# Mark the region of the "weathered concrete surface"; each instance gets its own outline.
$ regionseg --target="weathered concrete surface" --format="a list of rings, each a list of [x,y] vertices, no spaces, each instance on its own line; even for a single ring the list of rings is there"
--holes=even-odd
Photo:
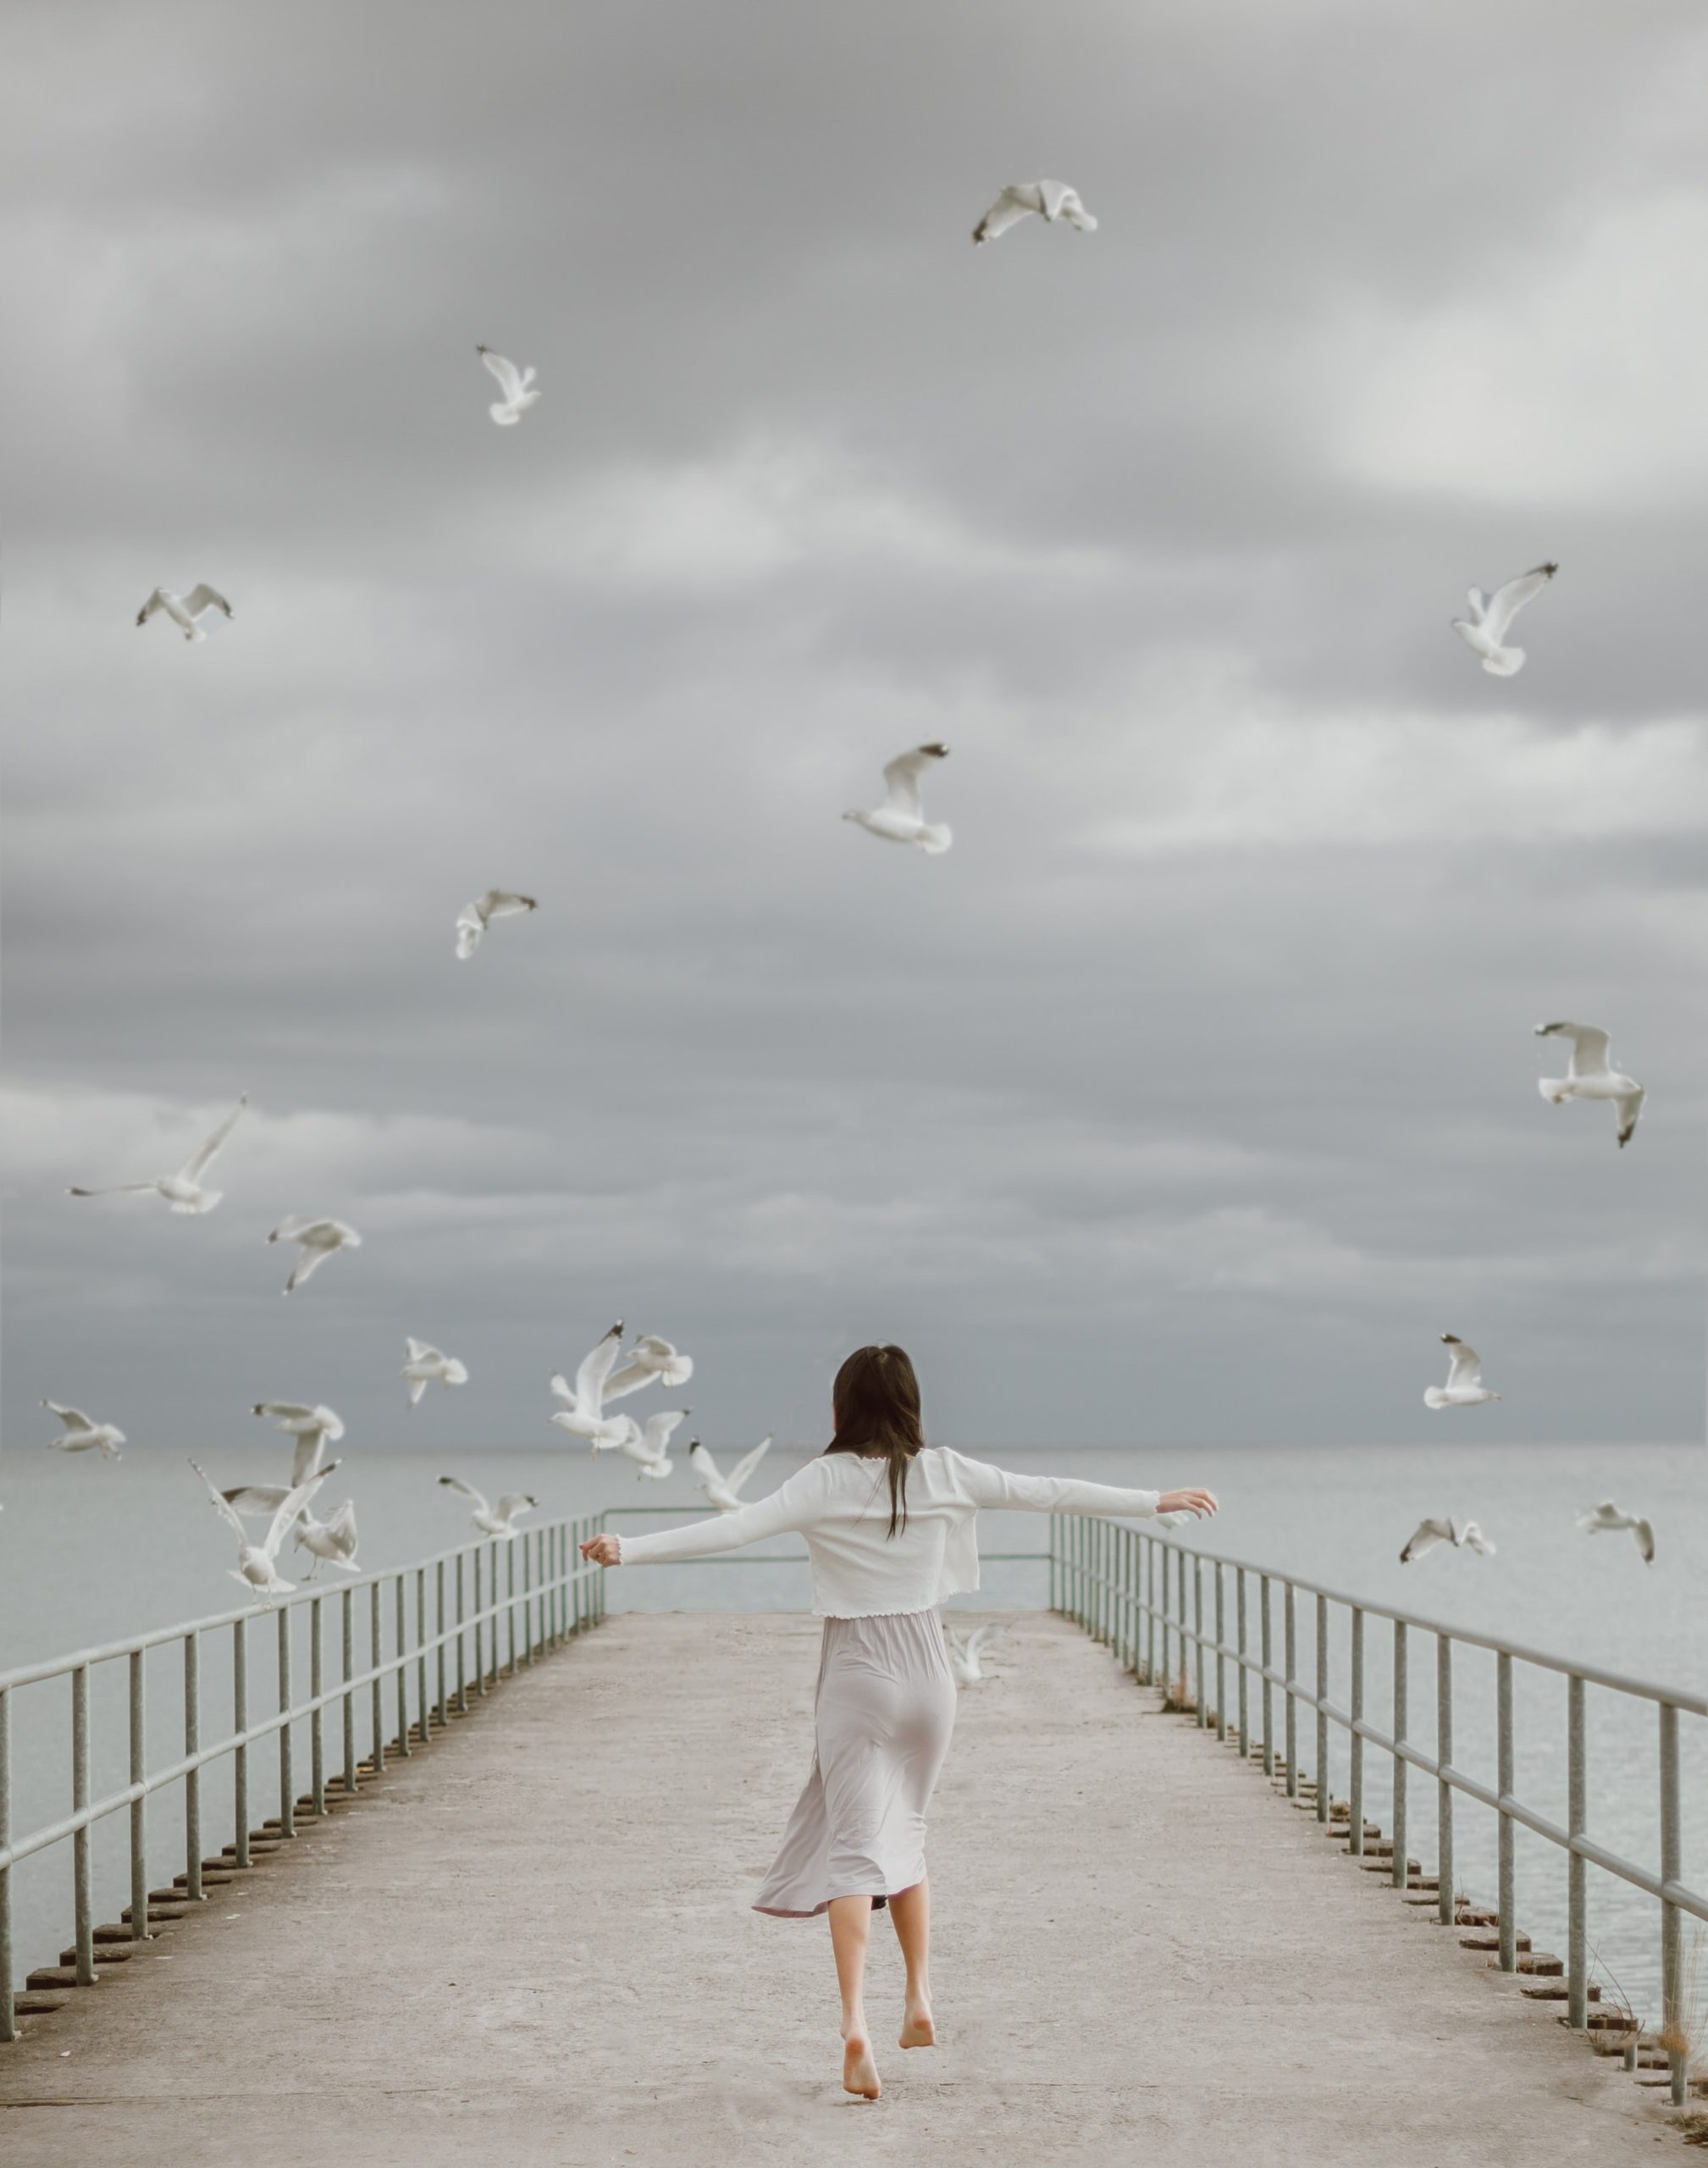
[[[641,2168],[1072,2163],[1382,2168],[1541,2168],[1649,2160],[1678,2142],[1622,2076],[1333,1846],[1232,1754],[1171,1717],[1074,1628],[1037,1614],[1015,1618],[992,1658],[1002,1675],[966,1693],[932,1824],[939,2049],[897,2051],[900,1966],[887,1924],[876,1921],[871,1995],[886,2097],[872,2105],[843,2097],[826,1927],[761,1918],[747,1907],[808,1764],[817,1628],[800,1618],[622,1616],[517,1681],[433,1746],[207,1905],[0,2055],[0,2156],[13,2168],[102,2160],[130,2168],[264,2168],[322,2157],[347,2168],[580,2168],[635,2162]]]

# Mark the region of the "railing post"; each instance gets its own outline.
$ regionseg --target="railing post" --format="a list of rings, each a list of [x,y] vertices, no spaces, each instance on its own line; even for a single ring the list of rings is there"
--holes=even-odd
[[[1053,1513],[1047,1517],[1048,1579],[1048,1607],[1053,1614],[1059,1612],[1058,1561],[1058,1537],[1060,1516]]]
[[[1242,1761],[1249,1757],[1250,1744],[1246,1573],[1242,1565],[1235,1568],[1236,1622],[1236,1639],[1238,1655],[1238,1729],[1239,1750]]]
[[[133,1939],[150,1939],[147,1923],[146,1795],[140,1795],[131,1802],[130,1812],[130,1865]],[[133,1649],[129,1657],[129,1747],[130,1781],[133,1787],[143,1785],[146,1777],[145,1651]],[[10,1975],[0,1968],[0,1994],[10,1994]]]
[[[1661,1901],[1662,2004],[1671,2075],[1671,2099],[1674,2107],[1683,2107],[1687,2101],[1689,2071],[1687,2028],[1691,2014],[1685,2007],[1683,1976],[1682,1916],[1678,1907],[1663,1894]],[[1680,1805],[1678,1708],[1663,1701],[1659,1710],[1659,1755],[1661,1801],[1661,1875],[1663,1889],[1683,1881],[1683,1852]]]
[[[1352,1607],[1350,1618],[1350,1704],[1352,1728],[1349,1734],[1349,1849],[1353,1856],[1363,1857],[1364,1850],[1363,1767],[1363,1739],[1356,1727],[1364,1720],[1364,1613],[1362,1607]]]
[[[351,1683],[355,1674],[354,1590],[346,1586],[341,1596],[341,1662],[344,1690],[341,1698],[344,1762],[343,1781],[345,1799],[354,1796],[357,1787],[357,1778],[354,1695]]]
[[[185,1783],[185,1813],[186,1899],[198,1901],[202,1898],[200,1799],[200,1767],[191,1767],[186,1773]],[[199,1640],[194,1630],[183,1637],[184,1737],[186,1758],[199,1755]]]
[[[426,1574],[424,1566],[417,1568],[415,1578],[417,1651],[417,1708],[418,1734],[424,1744],[429,1736],[428,1702],[428,1674],[426,1624]]]
[[[246,1744],[238,1745],[234,1753],[234,1857],[236,1866],[245,1869],[252,1865],[248,1784],[248,1749]],[[233,1705],[234,1728],[240,1737],[248,1730],[248,1707],[246,1655],[246,1617],[233,1622]]]
[[[1407,1796],[1407,1763],[1396,1750],[1392,1757],[1392,1854],[1390,1875],[1394,1885],[1404,1890],[1409,1885]],[[1391,1734],[1397,1748],[1406,1739],[1408,1723],[1408,1656],[1407,1629],[1404,1621],[1395,1620],[1393,1636],[1392,1714]]]
[[[371,1742],[370,1760],[376,1777],[383,1773],[384,1766],[383,1682],[380,1668],[383,1659],[383,1634],[381,1583],[377,1579],[370,1584],[370,1652]]]
[[[484,1545],[477,1544],[471,1555],[473,1580],[474,1656],[474,1686],[477,1695],[484,1697],[488,1692],[483,1638],[483,1579],[482,1565],[485,1552]]]
[[[1214,1564],[1214,1629],[1215,1639],[1216,1730],[1219,1741],[1225,1744],[1227,1734],[1227,1717],[1225,1684],[1224,1574],[1222,1562],[1218,1559]]]
[[[466,1714],[467,1710],[467,1651],[466,1646],[465,1554],[459,1551],[455,1562],[455,1589],[456,1630],[456,1701],[460,1713]]]
[[[1575,1850],[1568,1853],[1567,2022],[1573,2028],[1586,2029],[1588,2018],[1587,1862]],[[1574,1842],[1587,1833],[1587,1754],[1584,1681],[1579,1675],[1570,1674],[1567,1687],[1568,1747],[1568,1836]]]
[[[1158,1625],[1158,1608],[1157,1591],[1158,1541],[1147,1534],[1145,1537],[1146,1654],[1146,1683],[1154,1687],[1157,1683],[1157,1645]]]
[[[1208,1723],[1206,1697],[1206,1676],[1203,1625],[1202,1558],[1195,1552],[1192,1564],[1195,1716],[1197,1728],[1206,1729]]]
[[[294,1745],[290,1713],[294,1698],[290,1611],[282,1606],[278,1612],[278,1706],[282,1720],[279,1731],[279,1828],[281,1836],[289,1839],[296,1835]]]
[[[323,1597],[317,1594],[310,1602],[310,1697],[314,1705],[311,1715],[311,1809],[317,1817],[326,1814],[323,1712],[320,1704],[323,1689]]]
[[[75,1934],[75,1977],[80,1985],[93,1984],[96,1978],[93,1957],[91,1830],[86,1822],[75,1831],[73,1844]],[[72,1672],[72,1801],[75,1813],[89,1807],[90,1728],[88,1667],[79,1664]],[[3,1983],[4,1991],[9,1998],[12,1988],[9,1976]]]
[[[522,1552],[522,1659],[524,1664],[532,1665],[533,1659],[533,1593],[534,1584],[534,1546],[530,1535],[525,1531],[518,1541]]]
[[[411,1755],[408,1708],[408,1667],[406,1660],[406,1606],[404,1573],[401,1570],[393,1575],[396,1657],[395,1667],[396,1750],[401,1758]]]
[[[1290,1800],[1297,1798],[1299,1787],[1296,1689],[1296,1607],[1295,1585],[1289,1578],[1284,1584],[1285,1795]]]
[[[1450,1634],[1437,1634],[1438,1918],[1441,1924],[1453,1925],[1456,1911],[1453,1885],[1453,1823],[1454,1805],[1451,1785],[1445,1773],[1452,1761],[1452,1646]]]
[[[0,1867],[0,2043],[9,2043],[18,2037],[12,1983],[14,1973],[11,1883],[10,1867]],[[0,1850],[9,1846],[11,1840],[10,1751],[10,1694],[0,1689]],[[146,1890],[143,1927],[146,1933]]]
[[[439,1724],[442,1729],[448,1722],[447,1698],[446,1614],[446,1578],[445,1560],[441,1557],[435,1565],[436,1666],[436,1713]]]
[[[1515,1825],[1504,1804],[1514,1793],[1514,1757],[1512,1673],[1511,1656],[1497,1651],[1497,1793],[1502,1803],[1497,1819],[1497,1855],[1499,1967],[1503,1972],[1516,1972],[1517,1962],[1516,1916]]]
[[[1328,1823],[1332,1786],[1329,1768],[1329,1725],[1325,1706],[1329,1685],[1328,1612],[1327,1597],[1319,1593],[1315,1599],[1315,1663],[1317,1711],[1316,1737],[1317,1783],[1316,1817],[1319,1823]]]
[[[1270,1578],[1267,1573],[1259,1576],[1261,1614],[1262,1721],[1263,1766],[1266,1777],[1273,1778],[1275,1767],[1274,1745],[1273,1713],[1273,1664]]]

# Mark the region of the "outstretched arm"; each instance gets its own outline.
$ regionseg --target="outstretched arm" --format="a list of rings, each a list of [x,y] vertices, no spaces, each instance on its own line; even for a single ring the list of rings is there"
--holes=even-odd
[[[707,1556],[733,1550],[773,1535],[808,1526],[821,1488],[815,1463],[810,1463],[766,1497],[732,1511],[644,1536],[601,1535],[580,1546],[583,1557],[601,1565],[664,1562]]]
[[[1143,1518],[1176,1513],[1204,1515],[1214,1513],[1218,1503],[1213,1493],[1197,1487],[1163,1492],[1112,1486],[1071,1478],[1019,1474],[953,1453],[954,1467],[976,1504],[981,1508]]]

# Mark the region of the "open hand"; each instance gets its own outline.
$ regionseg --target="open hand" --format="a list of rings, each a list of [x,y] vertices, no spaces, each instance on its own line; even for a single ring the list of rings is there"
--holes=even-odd
[[[579,1544],[581,1557],[586,1561],[603,1566],[616,1566],[621,1563],[619,1539],[615,1535],[601,1534]]]
[[[1218,1511],[1218,1502],[1214,1494],[1207,1489],[1187,1487],[1164,1492],[1158,1500],[1158,1514],[1188,1513],[1197,1517],[1209,1517]]]

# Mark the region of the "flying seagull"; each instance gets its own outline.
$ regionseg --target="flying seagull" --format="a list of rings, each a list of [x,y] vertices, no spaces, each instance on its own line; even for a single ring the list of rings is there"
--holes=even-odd
[[[499,384],[503,398],[488,409],[495,423],[501,426],[513,426],[519,421],[522,412],[538,401],[541,393],[533,387],[537,370],[531,366],[519,372],[513,362],[482,344],[475,349]]]
[[[1431,1386],[1423,1395],[1427,1406],[1437,1410],[1450,1407],[1469,1407],[1499,1399],[1501,1396],[1487,1389],[1482,1382],[1480,1359],[1475,1350],[1449,1332],[1440,1336],[1451,1351],[1449,1378],[1445,1387]]]
[[[656,1412],[649,1419],[643,1430],[630,1417],[618,1419],[625,1425],[625,1434],[620,1442],[620,1449],[637,1464],[640,1479],[663,1479],[672,1472],[674,1463],[666,1455],[670,1435],[691,1410],[683,1409]]]
[[[1655,1541],[1652,1526],[1648,1519],[1626,1513],[1611,1501],[1604,1501],[1592,1512],[1578,1516],[1577,1526],[1586,1534],[1630,1531],[1645,1563],[1652,1563],[1655,1557]]]
[[[624,1361],[613,1370],[605,1383],[603,1396],[605,1402],[625,1396],[655,1381],[672,1389],[686,1382],[694,1372],[693,1358],[683,1355],[667,1341],[650,1334],[638,1336]]]
[[[165,612],[181,629],[186,641],[202,642],[207,637],[197,621],[211,609],[217,609],[229,619],[234,615],[230,606],[224,597],[206,583],[198,583],[184,597],[157,586],[137,614],[136,623],[139,628],[158,612]]]
[[[96,1424],[88,1415],[75,1408],[44,1400],[41,1404],[60,1419],[63,1427],[62,1435],[52,1441],[53,1449],[66,1452],[82,1452],[97,1448],[108,1461],[117,1461],[122,1457],[117,1448],[126,1441],[124,1434],[110,1423]]]
[[[1454,619],[1451,624],[1468,647],[1479,657],[1484,672],[1506,678],[1516,674],[1526,660],[1525,650],[1501,644],[1517,612],[1547,586],[1559,569],[1557,563],[1547,562],[1502,585],[1490,596],[1475,586],[1468,591],[1472,619]]]
[[[406,1381],[410,1406],[417,1406],[429,1383],[439,1382],[448,1387],[467,1382],[469,1374],[462,1361],[447,1356],[431,1345],[410,1337],[406,1341],[408,1359],[401,1374]]]
[[[1612,1069],[1609,1034],[1600,1027],[1562,1020],[1534,1027],[1535,1036],[1562,1036],[1573,1042],[1567,1077],[1539,1079],[1539,1095],[1556,1106],[1568,1098],[1614,1101],[1617,1109],[1617,1143],[1622,1149],[1634,1133],[1646,1094],[1635,1080]]]
[[[1481,1555],[1494,1555],[1495,1547],[1484,1538],[1477,1521],[1431,1518],[1423,1520],[1400,1554],[1400,1563],[1410,1562],[1445,1541],[1456,1547],[1466,1547]]]
[[[293,1242],[299,1246],[299,1254],[283,1291],[287,1296],[304,1282],[328,1258],[338,1251],[360,1247],[362,1239],[356,1230],[334,1219],[310,1219],[293,1214],[269,1233],[266,1240],[270,1243],[284,1241]]]
[[[261,1543],[252,1544],[239,1515],[194,1460],[189,1463],[206,1485],[213,1504],[238,1536],[238,1565],[230,1569],[232,1578],[266,1597],[290,1591],[294,1585],[284,1580],[277,1572],[277,1556],[284,1539],[302,1510],[326,1479],[330,1469],[325,1468],[288,1492],[275,1512]]]
[[[121,1193],[155,1192],[166,1201],[175,1214],[201,1215],[213,1209],[222,1200],[224,1192],[202,1187],[200,1178],[228,1139],[248,1103],[246,1093],[241,1096],[231,1113],[213,1130],[178,1172],[147,1181],[96,1189],[74,1186],[68,1190],[69,1195],[86,1197]]]
[[[982,1667],[981,1655],[985,1644],[1001,1629],[995,1624],[987,1623],[964,1638],[952,1629],[948,1629],[948,1638],[951,1666],[958,1683],[965,1687],[987,1677]]]
[[[483,1493],[459,1477],[446,1475],[438,1479],[439,1485],[473,1502],[475,1508],[471,1518],[484,1533],[504,1540],[514,1540],[518,1532],[514,1524],[517,1518],[536,1506],[536,1499],[529,1494],[504,1494],[490,1507]]]
[[[579,1364],[572,1389],[560,1373],[552,1377],[550,1388],[566,1405],[548,1419],[554,1424],[591,1443],[595,1452],[622,1449],[633,1424],[627,1416],[606,1417],[603,1408],[605,1389],[617,1355],[623,1330],[622,1320],[617,1320]]]
[[[456,955],[465,961],[473,955],[493,919],[528,913],[538,909],[536,899],[490,888],[484,894],[463,906],[456,921]]]
[[[1077,191],[1070,185],[1051,179],[1007,185],[973,230],[973,242],[980,245],[997,238],[1028,215],[1040,215],[1047,224],[1064,219],[1081,232],[1095,231],[1098,222],[1085,208]]]
[[[948,851],[952,843],[952,832],[947,825],[927,823],[924,818],[919,786],[920,777],[931,764],[948,756],[948,748],[939,742],[922,745],[893,759],[882,771],[888,795],[883,806],[874,810],[851,810],[843,816],[882,838],[912,844],[933,855]]]
[[[691,1442],[688,1454],[689,1466],[699,1479],[699,1486],[710,1504],[723,1513],[735,1510],[741,1505],[740,1491],[770,1446],[773,1438],[769,1433],[759,1444],[737,1462],[727,1478],[721,1474],[710,1452],[697,1439]]]
[[[353,1500],[345,1499],[324,1522],[318,1520],[305,1508],[300,1513],[295,1524],[294,1547],[308,1549],[318,1562],[323,1562],[355,1574],[362,1570],[356,1558],[358,1535]],[[310,1568],[307,1578],[313,1579],[318,1565]]]
[[[334,1410],[322,1403],[312,1407],[296,1403],[268,1402],[254,1404],[252,1412],[255,1416],[274,1418],[276,1428],[295,1440],[290,1487],[295,1487],[319,1468],[325,1443],[340,1441],[345,1435],[345,1424]]]

